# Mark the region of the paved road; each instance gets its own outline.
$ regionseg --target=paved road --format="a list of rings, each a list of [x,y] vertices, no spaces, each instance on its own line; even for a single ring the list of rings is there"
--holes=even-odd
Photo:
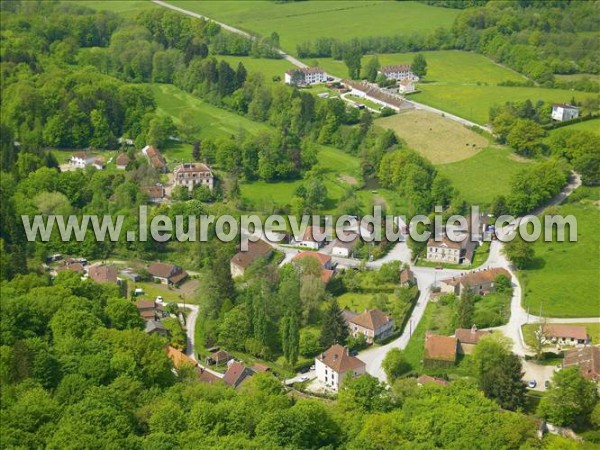
[[[158,5],[198,19],[209,20],[219,25],[224,29],[228,31],[245,37],[251,40],[257,39],[257,37],[245,31],[215,20],[207,16],[184,9],[159,0],[153,0],[154,3]],[[302,68],[307,67],[307,65],[280,49],[275,49],[281,56],[295,66]]]

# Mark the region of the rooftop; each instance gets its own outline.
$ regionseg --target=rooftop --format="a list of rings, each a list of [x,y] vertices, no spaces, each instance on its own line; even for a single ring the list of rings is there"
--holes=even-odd
[[[474,327],[470,329],[455,329],[455,336],[460,343],[469,344],[477,344],[480,339],[485,336],[491,334],[491,331],[478,330]]]
[[[315,259],[319,262],[321,266],[325,266],[331,260],[331,256],[327,255],[317,252],[308,251],[304,251],[299,253],[293,257],[293,261],[298,261],[307,258]]]
[[[545,325],[543,330],[545,335],[551,337],[572,339],[581,340],[588,340],[587,328],[585,326],[577,325],[562,325],[552,324],[550,325]]]
[[[329,348],[329,349],[317,356],[317,359],[339,374],[347,372],[349,370],[353,370],[365,367],[365,363],[356,357],[349,355],[348,349],[339,344],[335,344]]]
[[[579,366],[583,376],[589,379],[600,379],[600,346],[596,345],[597,346],[589,346],[582,348],[567,350],[564,355],[563,367]]]
[[[450,337],[438,335],[427,334],[425,340],[425,353],[424,358],[426,359],[446,361],[455,361],[457,352],[457,339],[454,337]]]
[[[511,277],[510,273],[505,268],[493,268],[489,269],[483,269],[469,273],[461,277],[455,277],[441,281],[444,283],[455,286],[459,284],[466,286],[471,286],[485,284],[493,282],[499,275],[503,275],[510,279]]]
[[[245,269],[261,257],[268,255],[273,249],[268,243],[262,240],[259,240],[255,242],[248,242],[248,251],[241,251],[232,257],[231,262]]]
[[[394,65],[382,66],[379,70],[380,72],[385,73],[404,72],[411,71],[411,66],[408,64],[402,64],[398,65]]]
[[[115,266],[103,265],[89,266],[88,273],[89,278],[98,283],[117,283],[117,269]]]
[[[350,322],[357,325],[370,330],[376,331],[393,321],[390,317],[380,310],[376,309],[371,310],[367,310],[360,314],[350,319]]]

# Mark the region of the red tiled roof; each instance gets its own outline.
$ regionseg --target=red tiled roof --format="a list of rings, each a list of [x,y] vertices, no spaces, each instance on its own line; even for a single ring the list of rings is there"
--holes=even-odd
[[[407,64],[402,64],[400,65],[393,65],[383,66],[378,70],[383,73],[405,72],[411,70],[411,66]]]
[[[136,306],[139,310],[152,309],[152,310],[156,309],[156,305],[154,301],[150,300],[141,299],[136,302]]]
[[[435,384],[443,386],[447,386],[449,383],[445,380],[441,378],[429,376],[430,375],[423,374],[417,378],[417,383],[421,385],[430,384]]]
[[[334,275],[335,272],[333,270],[327,269],[322,269],[321,272],[321,279],[324,284],[327,284]]]
[[[255,242],[248,242],[248,251],[241,251],[232,257],[231,262],[236,265],[245,269],[261,257],[263,257],[271,253],[273,249],[268,243],[262,240],[259,240]]]
[[[318,67],[306,67],[302,68],[297,68],[291,69],[286,72],[290,75],[291,75],[295,72],[300,72],[304,74],[306,74],[325,73],[325,72],[322,68]]]
[[[174,367],[178,369],[184,364],[189,365],[193,367],[197,367],[197,362],[183,353],[183,352],[171,346],[167,346],[166,351],[167,355],[172,362]]]
[[[375,332],[389,323],[392,319],[380,310],[376,309],[368,310],[358,315],[350,320],[350,322]]]
[[[425,340],[425,352],[424,359],[447,361],[455,361],[457,352],[457,339],[454,337],[450,337],[438,335],[427,334]]]
[[[89,278],[98,283],[117,283],[117,271],[116,267],[112,266],[96,265],[98,266],[91,266],[88,270],[88,274]]]
[[[405,283],[412,282],[410,283],[414,282],[414,275],[412,271],[408,268],[407,268],[400,270],[400,283],[404,284]]]
[[[461,284],[464,286],[475,286],[494,282],[497,276],[501,275],[506,276],[510,281],[511,275],[505,268],[492,268],[490,269],[485,269],[471,272],[461,277],[457,277],[442,281],[443,283],[454,286]]]
[[[198,380],[201,382],[212,384],[222,382],[221,378],[220,378],[201,367],[197,367],[196,370],[198,376]]]
[[[315,234],[322,235],[324,235],[325,231],[322,227],[314,226],[310,226],[305,229],[302,239],[302,241],[317,242],[315,236]],[[323,236],[322,240],[326,239]]]
[[[119,166],[125,166],[130,162],[130,158],[128,157],[126,153],[122,153],[118,155],[116,159],[116,165]]]
[[[491,334],[491,331],[487,331],[474,329],[455,329],[455,336],[460,343],[469,344],[477,344],[480,339],[485,336]]]
[[[317,356],[317,359],[339,374],[345,373],[349,370],[354,370],[365,367],[365,363],[356,357],[349,355],[348,349],[339,344],[335,344],[329,348],[329,349]]]
[[[444,237],[440,240],[436,240],[432,238],[427,242],[427,247],[445,247],[455,249],[460,249],[464,248],[464,241],[460,242],[455,242],[451,240],[446,237]]]
[[[304,251],[306,252],[301,252],[294,256],[292,260],[297,261],[306,258],[311,258],[317,260],[321,266],[325,266],[331,260],[331,256],[327,255],[318,252]]]
[[[180,267],[171,264],[159,262],[155,262],[150,264],[148,268],[148,272],[153,276],[163,278],[169,278],[174,276],[184,271]]]
[[[224,376],[223,381],[227,384],[231,386],[236,387],[242,382],[244,378],[252,375],[251,371],[247,368],[240,362],[234,360],[229,366]]]
[[[600,380],[600,346],[596,345],[597,346],[589,346],[582,348],[567,350],[564,356],[563,367],[579,366],[583,376],[589,379],[596,380]]]
[[[588,340],[587,328],[585,326],[571,325],[564,325],[550,324],[544,326],[543,331],[545,335],[551,337],[572,339],[581,340]]]

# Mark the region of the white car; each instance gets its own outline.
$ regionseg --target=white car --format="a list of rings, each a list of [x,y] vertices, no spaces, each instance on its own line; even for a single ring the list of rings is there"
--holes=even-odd
[[[301,382],[304,382],[309,380],[309,377],[305,375],[304,375],[299,378]]]
[[[156,302],[162,303],[164,301],[163,297],[159,295],[159,296],[156,297]]]

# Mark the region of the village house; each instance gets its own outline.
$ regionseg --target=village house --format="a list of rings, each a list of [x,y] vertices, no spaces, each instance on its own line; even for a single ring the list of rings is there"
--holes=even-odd
[[[377,309],[370,309],[372,310],[367,310],[350,318],[347,322],[350,329],[350,334],[355,338],[361,335],[365,336],[367,342],[372,343],[377,340],[385,339],[393,333],[394,325],[394,320],[389,316],[383,312]]]
[[[349,354],[349,350],[341,345],[335,344],[315,358],[315,370],[317,378],[321,383],[337,392],[345,377],[353,377],[361,375],[366,372],[366,367],[365,363],[356,357]]]
[[[79,169],[83,169],[87,166],[92,165],[96,159],[96,157],[88,154],[84,152],[78,152],[71,156],[70,162],[74,167]]]
[[[360,236],[356,233],[346,232],[345,234],[350,238],[349,242],[346,238],[345,241],[338,239],[335,240],[331,252],[332,256],[336,256],[340,257],[349,258],[353,256],[354,249],[359,242]]]
[[[225,364],[229,362],[232,358],[230,354],[227,352],[223,350],[218,350],[213,352],[210,356],[206,357],[206,363],[209,365],[216,365]]]
[[[146,334],[151,335],[156,334],[165,337],[169,337],[169,332],[160,321],[154,319],[146,320],[145,331]]]
[[[455,329],[455,336],[458,342],[458,346],[457,348],[458,354],[464,354],[468,355],[472,353],[476,345],[482,337],[489,335],[493,332],[490,331],[478,330],[474,324],[471,329]]]
[[[399,275],[400,285],[403,287],[409,287],[415,284],[415,279],[414,274],[410,268],[406,267],[401,270]]]
[[[302,86],[319,83],[325,83],[327,80],[327,73],[322,69],[318,67],[307,67],[303,68],[295,68],[287,71],[284,76],[284,80],[286,84],[298,86]]]
[[[475,243],[470,242],[468,238],[463,239],[461,242],[455,242],[444,236],[440,241],[432,238],[427,242],[427,248],[426,261],[435,262],[457,264],[471,264],[473,259],[475,247]]]
[[[325,244],[326,238],[325,233],[325,229],[321,227],[317,226],[308,226],[304,231],[303,235],[298,239],[294,236],[294,241],[296,245],[314,250],[318,250],[320,248]]]
[[[331,257],[322,253],[306,251],[307,252],[301,252],[296,255],[291,260],[296,263],[306,258],[314,259],[318,262],[321,267],[321,278],[324,284],[327,284],[335,272],[333,266]]]
[[[228,385],[238,389],[244,381],[254,375],[254,372],[250,369],[246,367],[242,363],[237,361],[231,360],[228,364],[228,368],[222,380]]]
[[[175,186],[185,186],[191,193],[196,186],[201,185],[205,186],[212,191],[214,184],[214,177],[212,171],[207,165],[200,163],[185,163],[178,166],[174,169],[174,182]]]
[[[262,240],[259,240],[255,242],[249,241],[247,251],[240,251],[230,259],[230,270],[233,278],[243,276],[247,268],[261,258],[268,259],[271,255],[274,249],[268,243]]]
[[[117,284],[119,283],[117,267],[109,265],[95,265],[88,268],[88,277],[92,280],[97,283],[106,283]]]
[[[415,83],[413,79],[407,78],[406,79],[400,80],[397,85],[398,87],[398,92],[402,94],[411,93],[416,91]]]
[[[85,268],[80,262],[70,261],[65,261],[64,264],[60,265],[56,270],[57,273],[65,271],[72,271],[80,274],[83,275],[86,273]]]
[[[412,71],[410,65],[406,64],[402,64],[400,65],[393,65],[383,66],[378,70],[378,74],[382,74],[389,80],[395,80],[399,81],[406,80],[418,81],[419,79]]]
[[[148,202],[153,203],[159,204],[163,202],[166,196],[166,192],[163,184],[157,183],[156,185],[152,186],[141,187],[140,190],[142,192],[147,196]]]
[[[149,264],[148,271],[155,281],[158,281],[163,284],[173,286],[177,286],[188,277],[188,273],[179,266],[158,262]]]
[[[145,321],[156,320],[156,321],[160,320],[163,316],[162,306],[151,300],[141,299],[136,302],[136,307],[140,315]]]
[[[553,104],[552,107],[551,119],[558,121],[566,121],[574,119],[579,117],[579,108],[568,104]]]
[[[494,292],[496,288],[495,283],[498,276],[503,276],[511,280],[511,275],[505,268],[492,268],[490,269],[484,269],[469,273],[463,276],[448,279],[440,281],[440,290],[444,293],[451,293],[459,296],[466,292],[480,295],[484,295],[491,292]]]
[[[453,337],[444,336],[427,333],[425,339],[425,348],[423,360],[423,365],[428,368],[437,367],[451,367],[456,363],[457,353],[457,339]]]
[[[155,146],[151,145],[148,145],[142,149],[142,153],[147,159],[149,163],[153,168],[162,173],[167,173],[168,169],[166,162],[163,156],[159,150]]]
[[[91,166],[97,169],[98,170],[103,170],[105,167],[105,160],[102,158],[97,158],[92,162]]]
[[[128,157],[126,153],[121,153],[116,157],[115,164],[116,164],[116,168],[120,170],[125,170],[127,166],[130,162],[130,158]]]
[[[180,369],[185,366],[194,368],[198,381],[211,384],[220,383],[223,381],[216,374],[203,367],[199,366],[197,362],[181,351],[170,346],[166,346],[167,355],[173,364],[175,373]]]
[[[572,349],[565,351],[562,367],[565,368],[575,366],[579,366],[582,376],[588,379],[596,382],[600,382],[600,346],[597,345],[593,346],[587,346],[582,348]]]
[[[586,327],[581,325],[567,325],[549,324],[543,326],[543,335],[546,341],[559,345],[569,345],[571,346],[579,344],[586,344],[589,342],[589,338]]]

